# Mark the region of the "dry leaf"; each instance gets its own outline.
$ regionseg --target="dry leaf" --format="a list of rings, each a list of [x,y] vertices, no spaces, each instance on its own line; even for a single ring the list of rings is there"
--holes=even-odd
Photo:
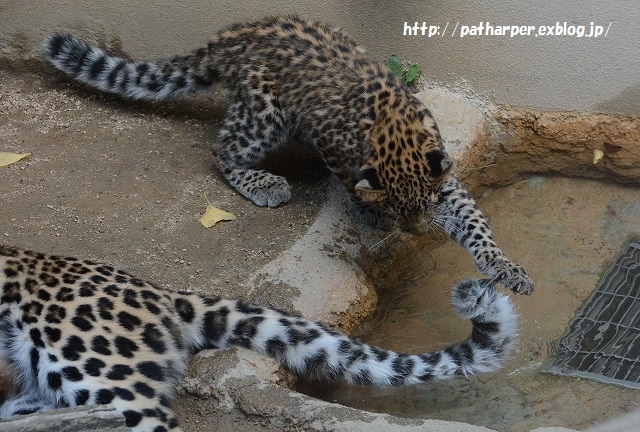
[[[236,220],[236,218],[233,214],[219,209],[211,205],[211,204],[205,194],[208,204],[205,213],[200,217],[200,222],[205,228],[209,228],[213,226],[217,223],[221,221],[229,221]]]
[[[600,150],[594,150],[593,164],[595,165],[596,164],[604,157],[604,153]]]
[[[16,162],[29,155],[31,155],[29,153],[25,154],[18,154],[6,152],[0,152],[0,167],[8,165]]]

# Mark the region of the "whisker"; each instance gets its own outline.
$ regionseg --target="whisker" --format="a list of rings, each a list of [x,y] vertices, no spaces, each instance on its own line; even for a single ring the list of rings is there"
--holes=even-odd
[[[439,214],[434,217],[434,220],[439,221],[447,221],[452,220],[450,221],[458,222],[462,220],[461,218],[456,216],[452,215]]]
[[[439,215],[433,219],[433,225],[439,228],[444,232],[454,234],[456,237],[465,233],[465,230],[458,226],[455,222],[459,222],[459,219],[453,216],[445,215]]]
[[[386,241],[390,238],[398,235],[402,232],[400,228],[396,228],[396,229],[389,234],[389,235],[377,242],[369,248],[368,248],[366,252],[370,252],[370,251]]]

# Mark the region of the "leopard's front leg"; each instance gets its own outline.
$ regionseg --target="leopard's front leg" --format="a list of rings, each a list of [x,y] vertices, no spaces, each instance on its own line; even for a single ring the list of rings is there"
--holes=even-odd
[[[517,294],[529,294],[533,292],[534,285],[524,268],[508,259],[495,241],[491,230],[486,219],[470,194],[460,183],[456,178],[451,177],[443,182],[435,209],[434,222],[439,226],[453,239],[471,253],[479,270],[504,284],[508,288]]]

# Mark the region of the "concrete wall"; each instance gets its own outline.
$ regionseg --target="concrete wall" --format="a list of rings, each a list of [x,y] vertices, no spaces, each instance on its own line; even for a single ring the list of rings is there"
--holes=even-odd
[[[150,58],[184,52],[205,42],[209,34],[233,22],[279,13],[294,13],[330,22],[340,26],[361,43],[375,56],[382,59],[393,53],[419,64],[430,82],[465,87],[496,102],[518,106],[558,110],[602,111],[640,115],[640,8],[635,0],[585,0],[577,1],[531,0],[521,1],[507,0],[490,2],[475,0],[418,1],[346,0],[303,0],[293,3],[288,0],[184,0],[179,2],[136,0],[0,0],[0,58],[20,59],[35,55],[38,42],[47,33],[55,29],[68,29],[88,39],[119,46],[131,56]],[[460,37],[462,25],[475,25],[486,21],[493,25],[515,25],[556,26],[556,22],[587,26],[584,31],[589,35],[591,22],[609,32],[597,38],[562,36],[526,37],[492,36]],[[447,26],[445,36],[403,36],[405,22],[440,26],[441,31]]]

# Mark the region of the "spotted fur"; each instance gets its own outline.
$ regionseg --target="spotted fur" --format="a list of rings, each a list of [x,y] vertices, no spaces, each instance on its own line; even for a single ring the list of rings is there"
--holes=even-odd
[[[69,34],[60,33],[50,36],[44,43],[45,54],[53,65],[78,80],[105,91],[136,99],[164,99],[208,88],[218,82],[226,89],[229,102],[226,119],[213,149],[215,160],[230,184],[246,197],[261,206],[277,206],[290,200],[291,192],[285,179],[257,168],[264,156],[294,137],[318,150],[331,170],[362,200],[376,202],[395,217],[423,210],[431,193],[435,191],[452,163],[443,149],[439,131],[428,109],[404,88],[399,80],[387,67],[364,54],[364,50],[342,33],[319,23],[294,17],[272,17],[245,24],[238,24],[220,32],[204,47],[167,61],[137,62],[111,56],[99,49],[91,47]]]
[[[472,321],[473,331],[469,338],[442,351],[415,355],[400,354],[358,342],[317,322],[276,310],[248,305],[240,301],[206,298],[190,293],[163,290],[113,267],[90,261],[47,255],[0,245],[0,363],[15,371],[19,394],[0,406],[0,418],[68,406],[110,404],[125,416],[127,425],[135,431],[180,431],[179,423],[170,405],[176,387],[184,372],[188,354],[207,348],[245,347],[272,357],[294,372],[327,380],[342,380],[363,385],[402,386],[496,370],[504,361],[514,341],[517,321],[510,300],[496,292],[493,282],[486,280],[468,280],[455,285],[451,300],[459,315]]]
[[[452,162],[444,150],[439,130],[429,110],[401,85],[399,80],[384,64],[370,58],[356,43],[339,31],[313,21],[288,16],[267,18],[254,22],[235,25],[218,33],[205,47],[167,61],[135,61],[114,57],[65,33],[52,34],[44,43],[45,55],[54,66],[82,82],[105,91],[136,99],[164,99],[210,88],[216,82],[224,87],[229,101],[226,118],[213,147],[214,159],[227,180],[236,190],[259,206],[277,206],[290,200],[291,192],[286,179],[261,169],[259,164],[267,154],[294,138],[318,150],[328,166],[352,194],[358,216],[364,222],[386,228],[396,225],[416,233],[424,233],[435,224],[467,246],[484,273],[501,278],[514,292],[529,294],[534,287],[523,268],[509,261],[497,247],[486,222],[469,195],[454,177],[447,176]],[[458,208],[452,196],[464,197],[465,204]],[[473,247],[467,238],[478,243]],[[484,223],[470,222],[477,219]]]

